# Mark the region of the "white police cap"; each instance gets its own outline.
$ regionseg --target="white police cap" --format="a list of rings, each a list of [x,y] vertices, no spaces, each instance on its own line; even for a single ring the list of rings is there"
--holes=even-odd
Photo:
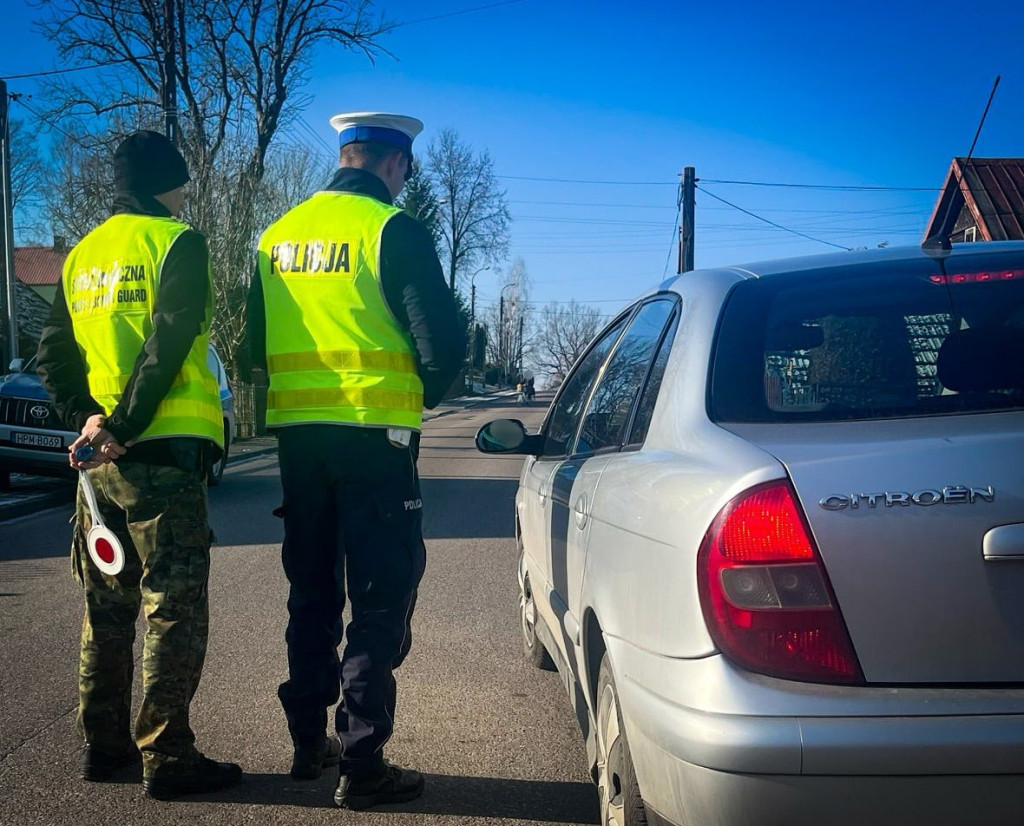
[[[394,145],[410,153],[413,141],[423,128],[423,123],[415,118],[396,114],[365,112],[337,114],[330,119],[331,125],[338,131],[340,147],[355,142],[375,141]]]

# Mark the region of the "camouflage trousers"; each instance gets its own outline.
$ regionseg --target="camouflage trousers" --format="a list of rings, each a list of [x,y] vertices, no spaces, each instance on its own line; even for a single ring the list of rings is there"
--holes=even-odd
[[[205,478],[197,471],[123,461],[120,465],[109,463],[89,472],[103,523],[119,538],[125,553],[125,568],[115,576],[103,575],[88,556],[86,536],[92,525],[89,510],[79,487],[72,552],[73,572],[86,593],[80,652],[78,732],[93,747],[115,756],[134,747],[130,718],[133,675],[133,651],[139,610],[142,606],[147,623],[142,654],[142,697],[134,727],[134,743],[141,751],[147,776],[164,766],[168,772],[195,762],[197,753],[189,720],[189,706],[198,685],[207,648],[209,551],[212,538],[208,522]]]

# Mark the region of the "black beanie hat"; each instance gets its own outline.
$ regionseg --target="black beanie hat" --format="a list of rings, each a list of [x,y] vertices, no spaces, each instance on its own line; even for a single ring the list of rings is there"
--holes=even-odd
[[[190,180],[186,162],[178,150],[164,135],[147,130],[137,132],[124,139],[116,149],[113,160],[114,182],[116,191],[146,196],[163,194],[183,185]]]

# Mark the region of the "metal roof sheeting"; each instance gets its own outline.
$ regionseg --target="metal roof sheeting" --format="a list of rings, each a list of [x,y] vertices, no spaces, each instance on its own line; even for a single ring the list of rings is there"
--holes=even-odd
[[[954,158],[924,237],[950,233],[965,204],[973,216],[978,227],[981,241],[1024,240],[1024,158]]]
[[[56,285],[61,281],[63,265],[67,255],[67,251],[57,251],[50,247],[34,246],[23,246],[14,248],[14,269],[17,280],[29,286]]]

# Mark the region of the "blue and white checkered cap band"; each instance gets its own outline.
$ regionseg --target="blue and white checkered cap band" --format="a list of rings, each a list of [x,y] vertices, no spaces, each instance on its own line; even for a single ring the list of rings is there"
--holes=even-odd
[[[353,126],[339,132],[339,144],[343,146],[349,143],[374,141],[393,145],[410,152],[413,140],[402,131],[380,126]]]

